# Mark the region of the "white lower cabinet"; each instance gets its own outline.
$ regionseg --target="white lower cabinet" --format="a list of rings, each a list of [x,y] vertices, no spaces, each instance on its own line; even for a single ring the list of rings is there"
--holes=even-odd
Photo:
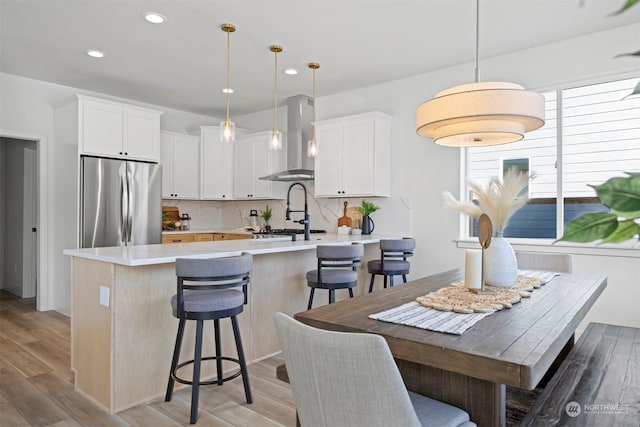
[[[200,137],[165,131],[161,131],[161,150],[160,163],[162,166],[163,198],[168,199],[199,199],[200,195],[199,184],[200,186]]]
[[[318,143],[318,153],[315,160],[315,197],[339,197],[390,196],[390,154],[391,116],[380,112],[371,112],[357,115],[316,122],[316,136]]]

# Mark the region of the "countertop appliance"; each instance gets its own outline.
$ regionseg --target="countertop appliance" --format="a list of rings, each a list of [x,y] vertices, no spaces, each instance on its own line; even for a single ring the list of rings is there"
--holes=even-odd
[[[82,156],[80,166],[80,247],[84,248],[137,245],[161,243],[162,223],[162,192],[161,165],[150,163],[86,156]]]
[[[258,226],[258,215],[257,210],[252,210],[254,209],[250,210],[249,221],[249,226],[253,228]]]
[[[183,213],[180,218],[180,230],[182,231],[186,231],[190,230],[190,224],[191,218],[188,213]]]

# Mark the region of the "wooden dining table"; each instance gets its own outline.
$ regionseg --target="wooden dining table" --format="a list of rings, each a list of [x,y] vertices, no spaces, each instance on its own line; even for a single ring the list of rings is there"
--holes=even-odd
[[[606,276],[586,274],[560,274],[509,309],[503,309],[481,320],[460,336],[370,319],[369,315],[400,306],[430,292],[447,286],[454,282],[463,280],[463,269],[458,269],[438,274],[296,314],[296,319],[310,326],[334,331],[374,333],[385,337],[408,389],[464,409],[478,426],[504,426],[506,422],[506,386],[529,390],[534,389],[560,354],[572,345],[575,330],[607,285]]]

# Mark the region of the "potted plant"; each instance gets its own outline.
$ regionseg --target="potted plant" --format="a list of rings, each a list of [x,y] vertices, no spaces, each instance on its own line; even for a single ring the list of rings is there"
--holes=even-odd
[[[372,233],[374,229],[375,225],[373,221],[369,216],[380,208],[372,202],[370,202],[363,200],[360,207],[357,209],[363,214],[362,229],[362,234],[367,235]]]
[[[271,226],[269,225],[269,221],[272,217],[272,208],[270,208],[268,204],[265,209],[260,211],[260,217],[262,217],[265,223],[265,228],[266,230],[270,230]]]
[[[640,173],[628,173],[626,177],[617,177],[609,179],[604,183],[593,187],[602,203],[609,208],[610,212],[586,213],[571,222],[565,227],[563,236],[557,241],[566,241],[584,243],[600,240],[600,243],[621,243],[631,239],[638,239],[640,235]]]

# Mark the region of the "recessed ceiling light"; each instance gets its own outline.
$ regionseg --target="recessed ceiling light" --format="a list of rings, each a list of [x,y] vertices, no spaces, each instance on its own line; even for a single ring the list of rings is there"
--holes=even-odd
[[[224,88],[223,87],[222,92],[226,94],[227,93],[231,94],[235,92],[234,91],[232,88]]]
[[[93,49],[91,49],[86,51],[87,55],[88,55],[94,58],[103,58],[105,55],[105,53],[101,51]]]
[[[153,12],[148,12],[144,14],[143,13],[143,17],[147,22],[155,24],[161,24],[165,22],[166,22],[167,18],[161,14]]]
[[[298,74],[298,70],[293,68],[289,68],[284,70],[284,73],[288,75],[296,75]]]

